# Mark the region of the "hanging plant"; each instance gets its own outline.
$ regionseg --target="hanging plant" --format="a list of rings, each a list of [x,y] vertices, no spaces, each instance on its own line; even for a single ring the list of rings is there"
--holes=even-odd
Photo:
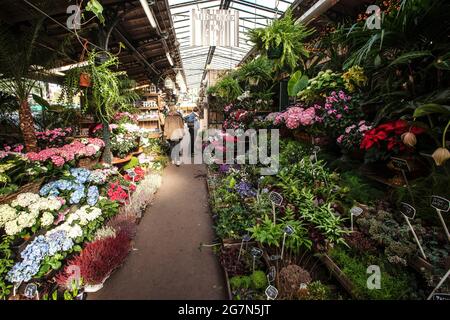
[[[272,24],[264,28],[257,28],[249,31],[250,41],[254,43],[258,51],[264,54],[270,59],[274,59],[274,66],[277,71],[282,71],[286,70],[291,71],[297,68],[301,59],[309,57],[309,53],[304,45],[305,39],[313,34],[313,30],[308,28],[301,24],[296,24],[292,16],[292,12],[288,10],[283,18],[274,20]]]

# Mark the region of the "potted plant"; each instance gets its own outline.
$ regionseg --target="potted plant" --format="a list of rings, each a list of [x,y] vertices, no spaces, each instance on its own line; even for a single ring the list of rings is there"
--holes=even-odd
[[[295,24],[291,11],[287,11],[282,19],[274,20],[272,24],[264,28],[258,28],[250,30],[249,33],[250,41],[254,43],[258,51],[264,54],[270,59],[274,59],[274,66],[277,71],[281,71],[286,69],[291,70],[296,69],[300,60],[309,56],[308,52],[304,45],[305,39],[312,35],[313,31],[300,24]]]
[[[259,85],[259,83],[266,83],[272,79],[272,64],[267,58],[263,57],[258,57],[250,62],[245,64],[239,69],[238,74],[238,78],[240,82],[244,82],[249,84],[249,85],[254,87]]]

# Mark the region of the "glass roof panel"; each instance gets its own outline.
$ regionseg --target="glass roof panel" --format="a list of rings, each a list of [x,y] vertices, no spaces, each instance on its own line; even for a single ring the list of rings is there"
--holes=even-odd
[[[252,45],[248,43],[246,33],[250,29],[266,26],[271,20],[282,15],[290,6],[295,0],[217,0],[213,1],[201,0],[169,0],[170,9],[173,19],[178,42],[180,43],[180,51],[186,78],[186,84],[189,89],[198,90],[205,75],[205,68],[218,70],[229,69],[233,69],[245,56],[251,50]],[[228,3],[230,9],[239,10],[239,47],[216,47],[213,51],[208,47],[191,47],[190,36],[190,14],[192,9],[219,9],[222,2],[224,4]],[[207,66],[208,56],[211,50],[215,53],[209,59],[210,63]]]

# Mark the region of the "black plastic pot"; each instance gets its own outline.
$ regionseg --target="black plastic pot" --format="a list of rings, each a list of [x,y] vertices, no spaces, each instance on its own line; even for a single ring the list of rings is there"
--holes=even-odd
[[[283,53],[284,46],[285,45],[281,44],[277,47],[270,47],[267,52],[267,55],[269,59],[273,59],[272,60],[281,58],[281,57]]]

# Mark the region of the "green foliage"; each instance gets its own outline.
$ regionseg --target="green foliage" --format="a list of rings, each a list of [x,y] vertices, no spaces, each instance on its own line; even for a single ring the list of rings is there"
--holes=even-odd
[[[274,20],[268,27],[252,29],[249,32],[250,41],[254,43],[257,49],[266,56],[268,51],[281,46],[283,50],[281,58],[274,60],[274,67],[276,71],[280,71],[284,70],[291,71],[297,69],[299,62],[303,63],[300,67],[304,68],[304,59],[309,57],[309,53],[304,44],[306,39],[313,34],[313,30],[308,28],[301,24],[295,24],[293,16],[291,11],[287,11],[283,18]]]
[[[221,78],[215,85],[210,92],[215,92],[221,98],[228,103],[236,100],[243,92],[243,91],[239,84],[238,80],[233,77],[233,76],[228,74]]]
[[[303,298],[306,300],[326,300],[330,299],[331,292],[330,291],[329,287],[321,283],[321,281],[314,281],[308,284],[308,293],[307,297]]]
[[[300,70],[292,74],[292,75],[288,83],[288,95],[292,97],[296,97],[299,92],[303,90],[308,86],[308,82],[309,80],[308,76],[304,74]]]
[[[122,168],[124,171],[132,169],[138,166],[139,166],[139,161],[137,157],[132,157],[130,161]]]
[[[5,278],[7,273],[13,265],[14,261],[12,258],[12,254],[11,245],[14,237],[2,236],[0,244],[0,300],[5,299],[9,295],[11,291],[12,285],[6,282]]]
[[[249,276],[235,276],[230,279],[230,284],[233,290],[242,289],[248,289],[251,287],[252,283],[252,278]]]
[[[282,224],[274,224],[273,220],[267,215],[266,215],[262,223],[256,225],[252,227],[247,229],[251,234],[252,238],[264,245],[280,247],[283,235]]]
[[[347,198],[345,199],[350,205],[355,201],[365,204],[371,204],[374,200],[383,198],[384,194],[382,190],[378,189],[371,185],[369,181],[354,171],[346,171],[341,174],[341,185],[345,187],[348,191]]]
[[[237,77],[238,81],[250,86],[257,86],[261,84],[265,84],[269,83],[272,79],[272,64],[270,60],[263,56],[261,56],[241,66],[237,73]]]
[[[265,289],[266,288],[268,283],[266,275],[263,271],[257,270],[256,270],[250,276],[252,284],[252,287],[257,290]]]
[[[334,72],[330,69],[324,71],[320,71],[316,77],[309,79],[308,83],[305,89],[298,92],[298,96],[303,100],[309,102],[313,102],[324,98],[328,94],[332,91],[337,91],[344,88],[344,81],[341,74]]]
[[[91,12],[100,20],[101,24],[105,24],[105,19],[103,15],[103,7],[98,0],[89,0],[85,8],[86,11]]]
[[[337,264],[354,285],[355,294],[358,299],[391,300],[413,299],[424,298],[416,296],[417,288],[417,283],[413,274],[409,273],[404,269],[400,269],[393,266],[382,258],[374,255],[368,255],[354,256],[350,253],[339,247],[337,247],[331,250],[330,255]],[[381,273],[381,289],[371,290],[367,288],[367,278],[368,280],[367,268],[372,265],[376,265],[380,267]]]

